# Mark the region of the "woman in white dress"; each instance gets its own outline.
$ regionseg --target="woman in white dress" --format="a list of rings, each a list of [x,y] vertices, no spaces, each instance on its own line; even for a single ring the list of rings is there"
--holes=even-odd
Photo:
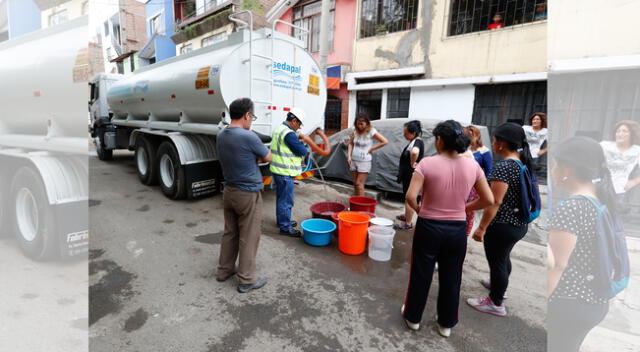
[[[614,187],[616,193],[620,199],[624,198],[625,193],[629,190],[640,184],[640,176],[629,180],[629,177],[636,166],[640,164],[640,133],[640,124],[634,121],[626,120],[621,120],[614,126],[612,137],[613,141],[603,141],[600,143],[604,151],[606,160],[607,166],[611,174]]]

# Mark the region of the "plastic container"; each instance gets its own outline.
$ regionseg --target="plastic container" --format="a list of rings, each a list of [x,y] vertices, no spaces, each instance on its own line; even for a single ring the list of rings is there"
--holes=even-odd
[[[370,220],[370,217],[364,214],[356,212],[342,212],[338,214],[339,222],[339,229],[338,244],[339,250],[343,253],[351,255],[357,255],[361,254],[365,251],[368,225]]]
[[[380,226],[384,227],[393,228],[394,223],[393,220],[381,217],[375,217],[370,220],[370,224],[373,226]]]
[[[359,211],[357,212],[368,216],[369,216],[370,219],[372,219],[376,217],[377,216],[373,213],[368,212],[364,211]],[[368,226],[371,226],[371,224],[370,222]]]
[[[336,225],[331,221],[323,219],[309,219],[301,222],[301,227],[303,231],[303,238],[306,243],[313,246],[325,246],[331,243],[331,234],[336,230]]]
[[[375,208],[377,204],[377,200],[373,198],[362,196],[354,196],[349,198],[350,210],[353,211],[363,211],[371,213],[375,213]]]
[[[337,212],[345,211],[346,207],[344,204],[336,202],[321,202],[311,205],[310,209],[313,218],[317,218],[329,220],[332,220],[332,215]]]
[[[388,261],[391,257],[393,246],[393,240],[396,232],[392,228],[385,226],[371,226],[369,229],[369,235],[368,256],[372,259],[378,261]]]

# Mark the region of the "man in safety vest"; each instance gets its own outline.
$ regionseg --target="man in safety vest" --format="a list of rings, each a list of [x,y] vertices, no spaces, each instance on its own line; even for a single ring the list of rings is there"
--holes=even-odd
[[[291,210],[294,204],[294,178],[302,173],[302,158],[308,154],[307,150],[296,132],[300,129],[306,117],[305,112],[300,108],[292,108],[288,113],[285,121],[281,125],[277,127],[273,133],[270,147],[272,155],[270,170],[273,175],[276,187],[276,220],[280,230],[280,234],[295,237],[301,236],[301,232],[294,228],[298,225],[295,221],[291,221]]]

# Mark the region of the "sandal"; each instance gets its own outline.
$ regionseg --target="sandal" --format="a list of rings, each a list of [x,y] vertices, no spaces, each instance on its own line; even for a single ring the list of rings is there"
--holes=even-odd
[[[398,224],[394,224],[393,228],[396,230],[410,230],[413,228],[412,224],[406,223],[400,225]]]

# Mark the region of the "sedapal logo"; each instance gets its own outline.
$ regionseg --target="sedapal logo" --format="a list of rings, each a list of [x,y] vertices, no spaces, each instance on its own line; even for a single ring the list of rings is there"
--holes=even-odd
[[[274,63],[273,69],[273,73],[274,77],[281,78],[287,78],[291,80],[300,81],[302,80],[301,73],[301,66],[293,66],[285,62],[281,62],[277,63]]]

